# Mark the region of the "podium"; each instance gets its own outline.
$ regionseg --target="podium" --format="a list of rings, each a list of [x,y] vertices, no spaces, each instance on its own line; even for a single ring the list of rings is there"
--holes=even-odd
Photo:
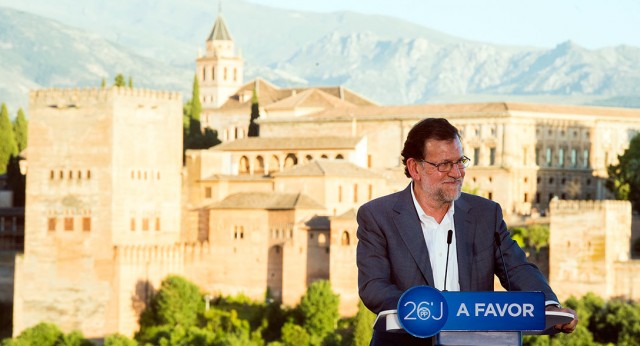
[[[416,337],[423,338],[435,336],[436,345],[522,345],[522,334],[547,335],[558,333],[552,326],[567,323],[573,320],[573,315],[565,312],[545,311],[545,301],[544,294],[540,292],[441,292],[429,286],[418,286],[407,290],[399,300],[397,310],[389,310],[381,312],[374,323],[385,323],[385,331],[395,333],[408,333]]]

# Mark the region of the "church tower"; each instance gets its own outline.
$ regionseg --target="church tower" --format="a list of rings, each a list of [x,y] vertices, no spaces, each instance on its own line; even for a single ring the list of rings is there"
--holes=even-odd
[[[224,104],[230,96],[234,94],[243,84],[243,59],[235,53],[235,44],[221,15],[218,15],[212,30],[206,41],[206,51],[204,56],[199,56],[196,62],[196,74],[199,82],[200,90],[201,102],[204,109],[218,108]]]

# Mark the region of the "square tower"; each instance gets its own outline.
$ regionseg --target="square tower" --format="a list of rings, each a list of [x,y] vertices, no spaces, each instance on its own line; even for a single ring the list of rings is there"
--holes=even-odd
[[[119,299],[131,299],[118,288],[115,248],[121,245],[163,245],[177,243],[180,235],[180,200],[182,153],[182,102],[180,94],[127,88],[78,90],[41,90],[30,93],[30,115],[27,183],[25,217],[25,254],[16,260],[14,319],[14,335],[41,321],[54,321],[65,331],[76,329],[91,337],[117,332],[119,316],[123,313],[117,308]]]

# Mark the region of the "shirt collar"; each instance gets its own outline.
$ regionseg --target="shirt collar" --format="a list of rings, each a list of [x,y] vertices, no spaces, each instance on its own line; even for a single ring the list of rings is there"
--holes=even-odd
[[[422,208],[419,204],[415,196],[414,189],[414,184],[413,179],[410,184],[410,189],[414,205],[420,219],[423,220],[426,218],[430,218],[433,219],[433,217],[426,214]],[[454,205],[455,201],[452,201],[452,202],[449,209],[447,213],[449,217],[453,217],[455,209],[454,210]]]

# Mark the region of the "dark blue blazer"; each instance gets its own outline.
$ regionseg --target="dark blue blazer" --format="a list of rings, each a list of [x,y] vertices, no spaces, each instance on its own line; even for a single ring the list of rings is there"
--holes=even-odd
[[[405,190],[370,201],[359,208],[357,216],[358,228],[357,260],[359,295],[366,307],[376,314],[382,311],[396,309],[398,300],[405,290],[418,285],[434,286],[432,270],[428,252],[417,212],[413,204],[410,184]],[[499,204],[478,196],[463,193],[454,205],[454,217],[460,287],[461,291],[494,291],[494,274],[498,276],[503,287],[507,287],[507,281],[499,251],[493,233],[498,232],[512,291],[542,291],[545,295],[546,300],[558,301],[546,279],[536,266],[527,261],[525,253],[511,237],[503,219],[502,211]]]

